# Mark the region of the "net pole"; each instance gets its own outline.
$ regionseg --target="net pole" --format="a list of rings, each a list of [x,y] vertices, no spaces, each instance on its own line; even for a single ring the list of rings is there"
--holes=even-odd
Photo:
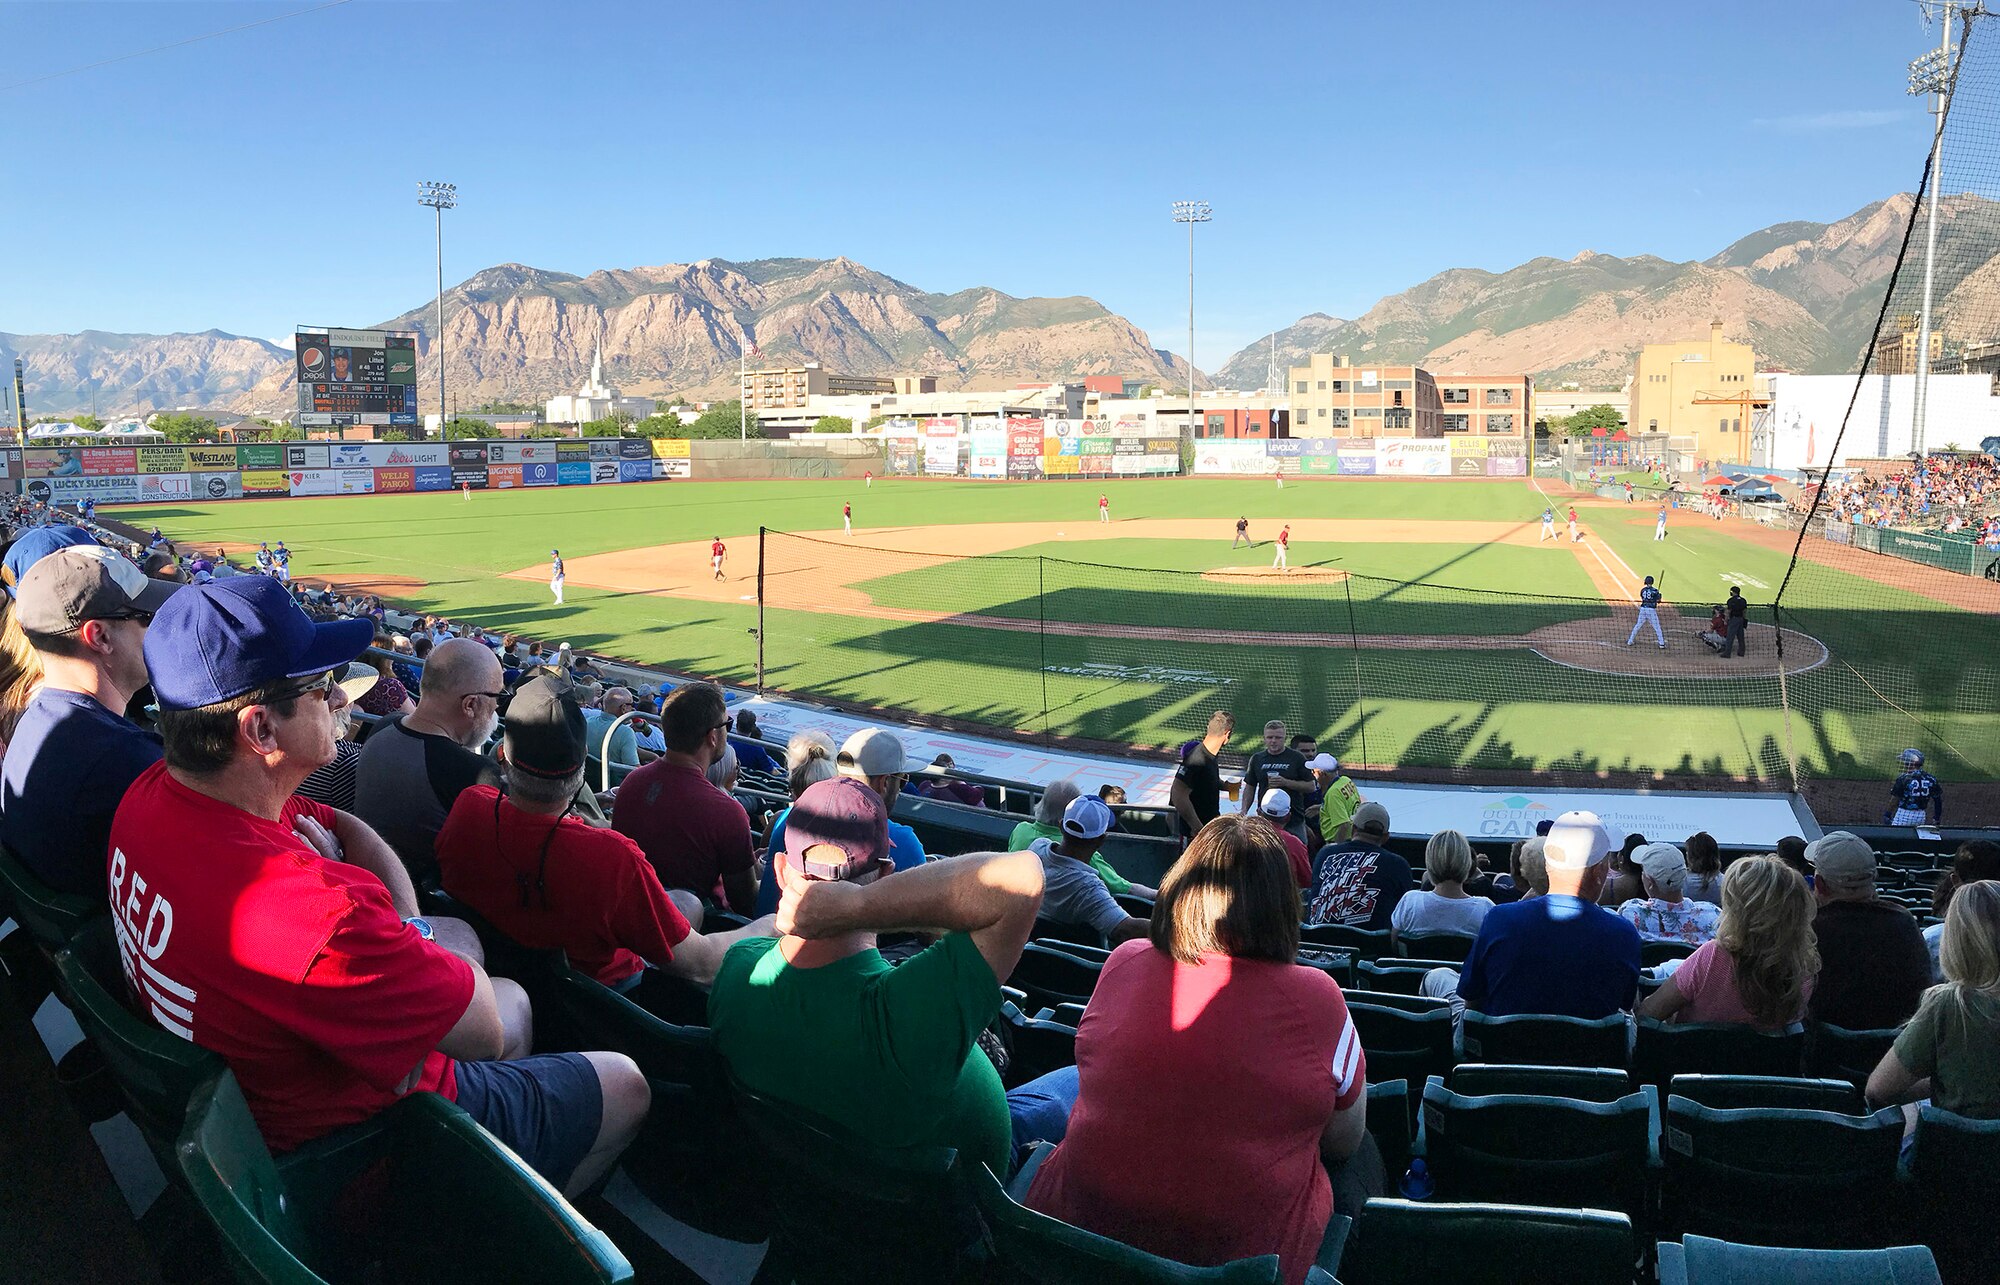
[[[1777,660],[1782,725],[1784,732],[1784,749],[1792,792],[1797,793],[1800,789],[1797,753],[1784,655],[1784,633],[1780,608],[1774,601],[1771,605],[1775,640],[1774,649]]]
[[[1040,677],[1042,734],[1045,744],[1050,742],[1049,705],[1047,687],[1047,610],[1045,584],[1046,557],[1038,557],[1036,565],[1037,571],[1037,588],[1039,672]]]
[[[1351,576],[1342,579],[1350,634],[1350,652],[1354,678],[1354,699],[1361,750],[1361,761],[1365,764],[1370,762],[1366,747],[1366,712],[1362,705],[1362,683],[1359,662],[1358,631],[1356,627],[1351,588]]]
[[[759,534],[756,592],[757,602],[757,693],[761,698],[765,689],[765,638],[766,630],[765,601],[765,557],[767,528],[760,525]]]

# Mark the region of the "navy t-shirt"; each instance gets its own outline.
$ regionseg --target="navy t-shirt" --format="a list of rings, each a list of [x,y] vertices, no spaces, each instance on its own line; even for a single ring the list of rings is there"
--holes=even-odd
[[[107,846],[113,817],[128,786],[163,755],[161,738],[112,712],[86,694],[45,686],[26,707],[0,765],[0,838],[29,870],[58,891],[101,898],[107,895]]]
[[[1461,972],[1458,992],[1468,1008],[1494,1017],[1525,1013],[1563,1015],[1592,1020],[1632,1008],[1640,969],[1640,937],[1631,923],[1608,911],[1569,895],[1549,895],[1495,907],[1486,916]]]

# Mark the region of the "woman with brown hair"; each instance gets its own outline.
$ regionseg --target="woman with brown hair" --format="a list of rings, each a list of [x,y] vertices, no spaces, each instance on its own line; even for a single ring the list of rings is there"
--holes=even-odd
[[[1641,1018],[1702,1023],[1740,1023],[1775,1032],[1803,1019],[1820,963],[1813,926],[1817,905],[1803,878],[1774,855],[1740,858],[1723,874],[1720,919],[1715,938],[1701,945],[1639,1008]]]
[[[1340,988],[1327,973],[1295,964],[1299,937],[1298,896],[1284,849],[1273,830],[1252,816],[1224,816],[1207,824],[1162,880],[1148,938],[1125,942],[1109,958],[1080,1024],[1076,1047],[1080,1093],[1062,1142],[1036,1173],[1027,1203],[1033,1208],[1181,1263],[1210,1267],[1248,1256],[1278,1253],[1285,1282],[1298,1285],[1312,1264],[1335,1205],[1326,1166],[1357,1158],[1353,1177],[1380,1188],[1379,1158],[1365,1151],[1365,1061]]]
[[[1723,864],[1719,845],[1712,835],[1704,831],[1691,833],[1683,846],[1684,860],[1688,873],[1682,891],[1683,899],[1720,904]]]

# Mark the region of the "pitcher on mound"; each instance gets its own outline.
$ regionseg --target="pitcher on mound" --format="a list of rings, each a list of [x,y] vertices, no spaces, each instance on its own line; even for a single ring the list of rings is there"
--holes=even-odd
[[[1288,562],[1289,526],[1287,523],[1281,530],[1277,538],[1275,555],[1273,569],[1288,569]]]

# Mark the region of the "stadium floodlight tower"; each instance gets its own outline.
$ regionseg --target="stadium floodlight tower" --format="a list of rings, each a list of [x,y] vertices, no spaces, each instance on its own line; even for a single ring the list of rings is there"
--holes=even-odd
[[[1194,344],[1194,230],[1196,224],[1212,221],[1212,211],[1208,202],[1197,200],[1177,200],[1172,203],[1172,217],[1174,222],[1186,224],[1188,229],[1188,302],[1189,308],[1187,361],[1188,365],[1188,422],[1190,426],[1190,441],[1199,436],[1200,425],[1196,417],[1196,406]]]
[[[1940,46],[1909,63],[1908,94],[1913,95],[1931,94],[1934,129],[1926,191],[1926,242],[1913,393],[1912,453],[1919,458],[1923,456],[1927,422],[1927,397],[1931,360],[1934,271],[1940,197],[1943,135],[1954,81],[1953,26],[1962,8],[1971,8],[1957,0],[1928,1],[1922,5],[1926,20],[1937,19],[1942,31]]]
[[[419,204],[433,208],[436,217],[437,313],[437,331],[435,343],[437,349],[439,402],[440,440],[446,436],[447,422],[447,406],[445,395],[444,302],[442,263],[442,212],[455,207],[457,203],[455,183],[424,181],[419,184]]]

